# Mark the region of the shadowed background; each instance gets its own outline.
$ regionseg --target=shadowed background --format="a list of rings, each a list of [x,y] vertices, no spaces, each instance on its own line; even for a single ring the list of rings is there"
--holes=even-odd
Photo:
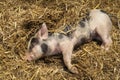
[[[113,44],[109,51],[107,52],[100,48],[102,47],[95,42],[91,42],[79,47],[78,49],[73,52],[72,59],[72,64],[73,64],[77,67],[79,71],[79,75],[73,74],[71,74],[66,68],[62,60],[62,56],[57,56],[47,57],[43,59],[41,59],[35,62],[27,62],[23,60],[23,57],[26,50],[29,39],[36,33],[41,26],[41,24],[45,21],[48,26],[49,32],[58,32],[61,30],[60,27],[66,24],[70,24],[70,23],[74,24],[85,16],[88,11],[95,8],[99,8],[116,17],[120,20],[120,0],[0,0],[0,80],[120,80],[120,30],[117,25],[117,19],[113,20],[113,24],[114,24],[111,35],[112,36]]]

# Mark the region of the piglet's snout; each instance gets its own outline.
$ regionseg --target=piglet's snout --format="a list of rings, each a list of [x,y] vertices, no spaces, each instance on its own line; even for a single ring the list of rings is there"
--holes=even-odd
[[[32,61],[32,58],[28,57],[29,56],[24,56],[24,60],[27,61]]]
[[[34,58],[34,56],[30,54],[26,53],[24,54],[26,54],[23,59],[26,61],[32,61]]]

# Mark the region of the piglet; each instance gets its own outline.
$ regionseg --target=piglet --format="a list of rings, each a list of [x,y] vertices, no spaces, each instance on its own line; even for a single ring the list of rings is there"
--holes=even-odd
[[[62,34],[56,33],[52,34],[54,35],[48,36],[48,31],[47,27],[45,23],[43,23],[41,28],[35,35],[35,36],[31,38],[28,45],[28,49],[25,54],[25,60],[32,61],[32,60],[36,60],[43,57],[57,54],[62,54],[63,56],[63,60],[66,66],[69,70],[70,72],[74,73],[78,73],[78,72],[77,68],[72,65],[71,62],[71,57],[74,45],[73,47],[73,43],[71,39],[64,35]]]

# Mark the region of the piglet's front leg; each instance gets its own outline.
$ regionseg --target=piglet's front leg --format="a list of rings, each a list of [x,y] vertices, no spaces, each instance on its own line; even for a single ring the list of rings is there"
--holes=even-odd
[[[66,66],[69,70],[69,71],[73,73],[78,74],[78,71],[76,67],[71,64],[71,54],[73,53],[63,53],[63,59]]]
[[[73,49],[73,46],[71,45],[64,45],[63,47],[62,45],[62,49],[61,47],[63,56],[64,63],[70,72],[73,73],[78,74],[78,71],[76,67],[71,64],[71,57]],[[68,48],[68,46],[69,46],[69,47]]]

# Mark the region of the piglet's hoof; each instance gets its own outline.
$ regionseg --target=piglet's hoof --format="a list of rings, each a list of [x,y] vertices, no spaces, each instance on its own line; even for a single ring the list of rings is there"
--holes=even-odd
[[[70,70],[71,73],[78,74],[78,69],[74,66],[72,66]]]
[[[101,48],[107,51],[109,50],[109,47],[104,45],[101,45]]]

